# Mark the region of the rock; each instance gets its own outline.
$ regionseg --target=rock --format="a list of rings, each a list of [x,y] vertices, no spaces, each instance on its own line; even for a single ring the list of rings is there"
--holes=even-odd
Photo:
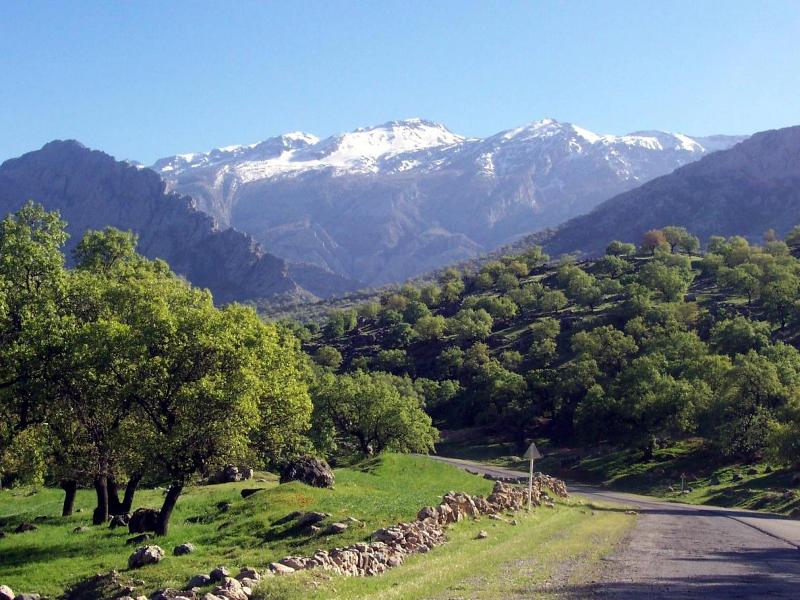
[[[764,472],[768,474],[773,472],[773,468],[769,465],[767,465],[764,470]]]
[[[315,512],[311,511],[303,514],[297,519],[296,524],[297,527],[308,527],[316,524],[324,520],[331,515],[320,512]]]
[[[252,479],[254,475],[254,471],[252,468],[246,467],[241,470],[241,480],[243,481],[250,480]]]
[[[160,512],[159,510],[151,508],[138,508],[131,516],[128,523],[129,534],[139,533],[152,532],[156,530]]]
[[[259,492],[264,490],[266,488],[243,488],[240,493],[242,497],[243,498],[247,498]]]
[[[242,476],[237,466],[231,464],[227,465],[221,470],[210,477],[208,482],[211,484],[217,484],[237,482],[242,480]]]
[[[109,525],[110,528],[113,529],[120,527],[127,527],[129,523],[131,518],[130,514],[125,513],[125,514],[114,515],[111,519]]]
[[[291,481],[300,481],[311,486],[323,488],[333,488],[335,480],[334,475],[329,465],[323,460],[308,456],[304,456],[289,462],[282,467],[280,471],[280,484],[287,483]]]
[[[165,588],[154,593],[150,598],[150,600],[196,600],[197,594],[191,590],[178,590],[171,588]]]
[[[757,469],[753,467],[747,469],[746,474],[751,475],[758,475],[759,473],[758,469]]]
[[[37,530],[38,528],[37,526],[27,522],[23,522],[18,525],[14,530],[15,533],[21,533],[33,531]]]
[[[42,523],[48,520],[48,517],[44,515],[39,515],[34,518],[34,522],[37,523]]]
[[[14,592],[12,590],[9,586],[4,585],[0,585],[0,600],[14,600],[15,596]]]
[[[0,530],[0,539],[4,539],[2,538],[6,537],[6,533],[4,531]]]
[[[624,514],[629,515],[637,515],[638,513],[637,511],[633,510],[628,510],[624,512],[626,513]]]
[[[328,535],[333,535],[342,533],[348,529],[348,525],[340,522],[332,523],[323,531],[323,534]]]
[[[225,578],[231,576],[229,571],[225,566],[221,566],[214,569],[210,572],[210,577],[213,582],[220,582],[225,580]]]
[[[248,594],[246,594],[241,583],[237,580],[229,577],[226,577],[222,582],[220,586],[216,587],[212,592],[213,594],[232,600],[248,600]]]
[[[34,593],[19,593],[13,600],[41,600],[40,594]]]
[[[198,574],[190,578],[185,587],[189,589],[197,587],[204,587],[212,583],[213,581],[209,575],[203,574]]]
[[[712,485],[720,485],[721,481],[719,477],[715,475],[709,479],[709,484]]]
[[[91,528],[84,526],[80,526],[73,529],[72,532],[76,534],[89,532]]]
[[[126,539],[126,545],[137,545],[150,540],[152,536],[147,533],[143,533],[143,534]]]
[[[229,501],[222,501],[218,503],[217,502],[216,508],[221,512],[226,512],[231,509],[232,503]]]
[[[270,570],[277,575],[287,575],[295,572],[295,569],[292,568],[277,562],[269,563]]]
[[[485,530],[480,530],[476,536],[476,539],[484,539],[488,538],[488,534]]]
[[[740,473],[736,472],[735,471],[732,475],[732,481],[737,482],[742,480],[744,478],[743,477]]]
[[[189,554],[195,551],[195,547],[192,543],[184,543],[179,545],[174,548],[173,553],[176,556],[181,556]]]
[[[160,562],[164,557],[164,551],[158,545],[149,545],[138,548],[128,559],[128,565],[130,569],[135,569],[140,568],[149,564],[154,564]]]
[[[238,580],[249,579],[255,582],[259,581],[261,578],[260,573],[256,569],[249,567],[242,567],[239,573],[236,577]]]

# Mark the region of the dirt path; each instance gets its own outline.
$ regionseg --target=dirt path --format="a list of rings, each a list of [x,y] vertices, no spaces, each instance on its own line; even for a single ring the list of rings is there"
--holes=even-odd
[[[645,599],[706,598],[723,599],[800,598],[800,522],[767,513],[663,502],[657,499],[573,484],[568,486],[570,491],[592,501],[617,503],[640,513],[636,525],[625,541],[611,556],[607,557],[592,584],[566,586],[562,591],[566,597],[581,598]],[[526,473],[455,459],[431,457],[474,472],[503,477],[517,477]],[[626,508],[598,508],[598,510],[626,510]]]

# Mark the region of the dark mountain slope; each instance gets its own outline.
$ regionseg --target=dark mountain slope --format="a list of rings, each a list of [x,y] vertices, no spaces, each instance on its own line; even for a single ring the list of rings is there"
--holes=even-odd
[[[741,235],[755,241],[761,240],[764,232],[772,227],[781,235],[800,222],[800,126],[757,133],[730,149],[717,152],[604,202],[596,209],[586,215],[572,219],[551,232],[531,236],[529,241],[542,243],[552,255],[575,251],[593,255],[602,253],[609,240],[617,239],[638,243],[644,231],[671,224],[682,225],[705,241],[710,235]]]
[[[74,141],[53,141],[39,150],[5,162],[0,167],[0,216],[15,211],[30,199],[42,204],[49,210],[58,210],[67,222],[70,239],[66,248],[68,255],[86,230],[111,226],[135,232],[139,237],[139,251],[147,257],[165,259],[174,270],[196,285],[210,289],[217,301],[223,302],[286,295],[309,295],[289,277],[285,260],[263,252],[251,237],[232,229],[220,229],[211,217],[196,209],[192,198],[174,193],[165,193],[165,184],[155,172],[115,160],[105,153],[88,149]]]

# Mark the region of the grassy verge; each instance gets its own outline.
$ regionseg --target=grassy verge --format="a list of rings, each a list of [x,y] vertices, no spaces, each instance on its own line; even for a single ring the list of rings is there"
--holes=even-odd
[[[246,565],[263,568],[270,562],[286,555],[311,553],[315,550],[362,540],[373,530],[388,524],[413,518],[421,507],[438,501],[450,489],[485,495],[491,488],[490,482],[445,465],[422,458],[386,454],[382,459],[338,470],[335,490],[322,490],[295,483],[279,486],[272,476],[265,481],[193,487],[180,499],[173,518],[169,536],[154,540],[168,555],[161,563],[131,572],[126,571],[127,559],[133,549],[124,543],[129,536],[126,530],[90,526],[93,495],[85,490],[79,493],[76,504],[80,512],[69,518],[60,518],[62,494],[54,489],[17,489],[0,491],[0,528],[10,533],[18,523],[42,516],[36,531],[18,534],[8,533],[0,541],[0,582],[18,591],[29,591],[55,597],[75,582],[99,572],[116,569],[124,575],[144,581],[137,591],[148,592],[163,586],[183,586],[190,576],[220,565],[235,568]],[[285,525],[273,525],[275,521],[295,510],[316,510],[331,513],[331,521],[352,516],[364,522],[363,528],[353,526],[343,534],[333,537],[296,531]],[[135,506],[160,506],[163,491],[143,490],[137,496]],[[184,557],[172,557],[172,548],[183,542],[193,542],[197,551]],[[262,487],[266,489],[244,500],[240,497],[241,488]],[[230,502],[230,508],[222,512],[217,505]],[[74,534],[73,529],[84,526],[89,530]]]
[[[435,598],[484,599],[489,600],[546,597],[563,584],[581,581],[584,574],[589,572],[596,561],[609,552],[635,522],[635,518],[618,511],[596,510],[575,500],[557,503],[555,510],[540,508],[532,512],[517,514],[518,526],[486,519],[461,523],[448,530],[449,542],[427,554],[410,557],[404,565],[378,577],[366,578],[331,577],[321,572],[310,572],[269,580],[258,589],[257,596],[260,600],[351,600],[375,598],[405,600]],[[487,539],[475,539],[481,528],[489,533]]]

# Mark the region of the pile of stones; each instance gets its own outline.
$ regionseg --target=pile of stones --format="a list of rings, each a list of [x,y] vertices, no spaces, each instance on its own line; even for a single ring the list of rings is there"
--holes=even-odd
[[[380,574],[390,568],[398,566],[411,554],[424,553],[446,541],[444,530],[447,525],[469,518],[477,518],[483,515],[498,517],[499,513],[519,510],[525,507],[528,501],[528,487],[519,487],[497,481],[490,495],[486,498],[459,492],[448,492],[437,507],[424,507],[418,514],[416,521],[400,524],[374,532],[370,543],[360,543],[327,551],[321,550],[309,557],[289,556],[269,565],[273,574],[284,575],[307,569],[320,569],[337,574],[351,576],[368,576]],[[564,482],[543,474],[538,474],[534,477],[530,503],[535,506],[555,506],[544,488],[548,488],[557,496],[566,498],[568,494]]]

